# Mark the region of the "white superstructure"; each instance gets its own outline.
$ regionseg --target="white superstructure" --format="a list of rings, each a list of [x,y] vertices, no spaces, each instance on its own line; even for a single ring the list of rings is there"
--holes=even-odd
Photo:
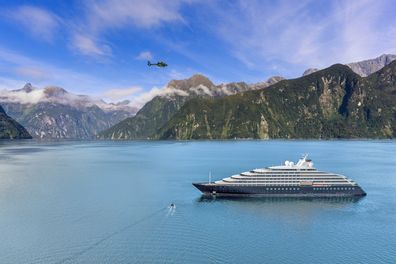
[[[215,184],[228,185],[250,185],[273,186],[300,187],[298,186],[327,187],[335,187],[342,186],[342,188],[352,188],[358,185],[355,182],[342,175],[338,174],[315,170],[312,160],[308,159],[308,155],[304,155],[296,164],[290,161],[286,161],[283,165],[257,169],[231,176],[215,182]]]

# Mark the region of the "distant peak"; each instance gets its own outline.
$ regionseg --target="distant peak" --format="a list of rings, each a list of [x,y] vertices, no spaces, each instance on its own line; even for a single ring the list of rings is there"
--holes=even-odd
[[[22,90],[26,92],[30,92],[34,89],[31,83],[26,83],[22,89]]]
[[[271,76],[273,77],[269,77],[266,82],[267,83],[270,85],[274,84],[280,81],[285,79],[284,77],[280,76]]]
[[[209,88],[214,86],[214,84],[205,76],[200,74],[196,74],[187,79],[181,80],[173,80],[168,83],[168,87],[171,87],[177,89],[184,90],[188,90],[193,87],[196,87],[200,85],[203,85]]]
[[[305,76],[313,73],[319,70],[318,68],[310,68],[306,69],[303,73],[302,76]]]
[[[51,86],[49,87],[44,88],[44,93],[49,97],[56,97],[61,96],[69,93],[64,89],[60,87],[52,86]]]
[[[207,77],[201,74],[196,74],[192,75],[190,78],[186,79],[192,81],[199,80],[209,80]]]
[[[369,75],[381,69],[385,66],[389,64],[393,61],[396,60],[396,55],[392,54],[383,54],[380,56],[375,58],[347,64],[353,71],[360,75],[364,77]]]
[[[22,92],[29,93],[34,90],[36,89],[32,86],[32,84],[30,83],[26,83],[23,87],[23,88],[15,90],[11,90],[14,92]]]

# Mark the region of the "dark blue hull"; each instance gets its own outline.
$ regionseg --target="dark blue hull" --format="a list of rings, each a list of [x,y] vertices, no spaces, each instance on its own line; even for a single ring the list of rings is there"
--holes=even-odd
[[[208,194],[224,196],[249,196],[272,197],[342,197],[365,196],[366,194],[360,186],[325,186],[321,187],[317,186],[281,186],[277,185],[271,186],[243,185],[231,185],[223,184],[225,185],[210,183],[193,183],[193,185],[203,193]]]

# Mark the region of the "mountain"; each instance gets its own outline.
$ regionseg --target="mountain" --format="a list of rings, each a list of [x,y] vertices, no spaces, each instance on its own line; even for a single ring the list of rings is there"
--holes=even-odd
[[[0,91],[0,102],[3,106],[6,112],[24,126],[34,138],[56,138],[83,139],[94,138],[97,133],[134,114],[137,110],[129,106],[127,102],[121,102],[117,104],[109,103],[84,95],[78,95],[70,93],[59,87],[47,87],[42,89],[34,88],[29,82],[21,89],[8,91],[4,90]]]
[[[356,73],[363,77],[365,77],[381,69],[385,66],[389,64],[393,61],[396,60],[396,55],[388,54],[384,54],[376,58],[348,64],[346,65],[348,66]]]
[[[347,64],[346,65],[351,68],[354,72],[363,77],[366,77],[371,74],[381,69],[385,66],[389,64],[393,61],[396,60],[396,55],[390,54],[384,54],[376,58]],[[309,69],[305,70],[302,76],[305,76],[310,74],[319,70],[320,69],[314,68],[307,68]]]
[[[161,127],[167,123],[170,119],[185,103],[194,98],[215,98],[227,96],[251,90],[262,89],[283,79],[282,77],[277,76],[269,78],[266,82],[251,84],[250,85],[243,82],[222,84],[218,85],[213,84],[208,78],[199,74],[197,74],[187,79],[181,80],[173,80],[168,83],[165,89],[162,90],[160,94],[147,103],[137,112],[135,116],[126,119],[106,130],[98,134],[98,138],[105,139],[145,139],[149,138]]]
[[[270,138],[394,138],[396,134],[396,61],[369,76],[364,78],[352,71],[348,66],[337,64],[327,68],[296,79],[281,81],[265,89],[249,91],[219,98],[194,98],[186,103],[177,113],[156,132],[153,138],[166,139],[193,139]]]
[[[0,139],[27,139],[32,138],[31,136],[24,127],[7,115],[3,108],[0,105]]]
[[[320,69],[316,68],[309,68],[303,72],[302,76],[305,76],[318,71]]]
[[[281,76],[273,76],[269,78],[264,82],[260,82],[253,84],[250,85],[250,89],[247,90],[253,90],[262,89],[272,85],[280,81],[285,80],[285,78]]]

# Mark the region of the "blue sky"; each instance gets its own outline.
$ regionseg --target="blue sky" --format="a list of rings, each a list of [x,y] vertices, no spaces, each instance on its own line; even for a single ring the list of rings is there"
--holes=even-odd
[[[280,75],[289,78],[299,77],[305,69],[311,67],[323,68],[338,62],[345,63],[376,57],[384,53],[396,53],[396,6],[393,0],[326,1],[280,1],[152,0],[122,0],[38,1],[14,1],[0,1],[0,89],[16,89],[28,81],[38,87],[57,85],[75,93],[88,94],[115,101],[126,98],[141,102],[153,95],[170,80],[185,78],[197,72],[206,75],[216,83],[236,81],[256,82],[266,80],[269,76]],[[153,61],[164,60],[170,65],[166,69],[149,68],[145,65],[148,58]]]

